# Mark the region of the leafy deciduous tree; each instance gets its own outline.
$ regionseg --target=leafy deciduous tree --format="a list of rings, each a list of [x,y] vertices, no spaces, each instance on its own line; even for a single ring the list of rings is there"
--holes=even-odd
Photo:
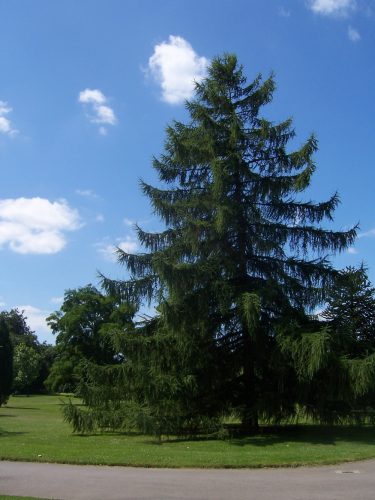
[[[128,306],[121,303],[116,297],[112,297],[102,293],[91,284],[83,287],[66,291],[61,309],[49,316],[47,320],[53,332],[56,336],[56,358],[46,383],[49,390],[56,392],[74,391],[81,375],[81,362],[90,362],[102,365],[117,362],[117,352],[108,339],[108,330],[112,331],[127,323],[134,313],[133,309],[130,310]]]
[[[19,343],[14,350],[14,388],[17,392],[29,394],[29,389],[31,385],[36,379],[39,373],[41,360],[40,356],[36,351],[36,350],[23,343]]]
[[[21,343],[25,344],[36,349],[38,347],[39,343],[35,334],[30,328],[27,323],[27,319],[23,311],[19,311],[18,309],[12,309],[9,311],[4,311],[0,312],[0,316],[5,320],[8,326],[12,343],[14,347]]]

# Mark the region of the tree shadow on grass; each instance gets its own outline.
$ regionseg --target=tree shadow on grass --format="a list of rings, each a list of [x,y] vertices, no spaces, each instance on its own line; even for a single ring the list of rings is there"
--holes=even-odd
[[[79,433],[77,432],[72,434],[73,437],[85,438],[94,437],[106,436],[107,437],[119,437],[123,436],[128,437],[138,437],[144,435],[142,433],[134,431],[126,431],[128,432],[122,431],[124,432],[118,431],[119,432],[114,431],[110,432],[111,431],[102,431],[104,432],[97,431],[99,432],[83,433]]]
[[[304,425],[300,426],[279,426],[261,427],[258,433],[246,436],[238,435],[230,435],[226,438],[220,438],[214,435],[204,435],[194,436],[190,435],[182,436],[165,436],[160,440],[155,436],[150,435],[146,436],[142,433],[129,431],[117,432],[95,432],[82,434],[78,433],[71,434],[75,438],[85,438],[105,436],[108,437],[124,437],[137,438],[145,437],[141,440],[144,444],[157,445],[194,442],[216,442],[221,441],[237,447],[251,446],[260,447],[270,447],[276,445],[286,445],[291,443],[311,445],[330,445],[335,446],[338,442],[343,441],[351,443],[360,443],[364,444],[375,445],[375,426],[369,426],[358,427],[354,426],[333,426]]]
[[[32,407],[27,407],[11,406],[7,405],[6,408],[6,409],[17,410],[25,410],[40,411],[40,408]]]
[[[352,443],[362,443],[371,445],[375,445],[375,427],[363,427],[347,426],[343,427],[333,426],[312,426],[265,427],[260,429],[259,433],[248,436],[230,436],[226,439],[220,439],[231,445],[242,447],[249,445],[259,447],[266,447],[291,443],[323,445],[336,445],[337,442],[344,441]],[[161,443],[154,443],[157,444],[168,443],[210,441],[218,441],[219,437],[205,436],[192,437],[187,436],[185,437],[169,438],[163,439]]]
[[[0,429],[0,438],[3,437],[9,437],[13,436],[29,434],[27,432],[17,431],[7,431]]]

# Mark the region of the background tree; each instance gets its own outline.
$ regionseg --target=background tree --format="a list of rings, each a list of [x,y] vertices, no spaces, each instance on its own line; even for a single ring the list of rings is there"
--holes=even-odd
[[[0,312],[0,317],[7,325],[13,349],[16,349],[20,344],[25,345],[33,350],[35,355],[40,358],[39,371],[36,377],[32,377],[32,382],[27,387],[23,386],[22,390],[31,393],[40,393],[45,392],[44,382],[48,376],[50,368],[52,364],[54,356],[54,346],[39,342],[36,334],[31,329],[27,323],[27,318],[24,313],[24,311],[20,311],[17,309],[11,309],[13,310]]]
[[[10,338],[8,325],[7,324],[3,317],[0,316],[0,406],[7,402],[8,398],[11,393],[12,389],[13,377],[13,347]]]
[[[291,357],[296,371],[296,389],[299,393],[298,400],[310,416],[316,419],[330,422],[339,421],[360,422],[372,417],[368,410],[375,407],[375,290],[369,282],[366,267],[362,265],[358,268],[348,267],[338,273],[332,286],[328,289],[326,298],[327,306],[321,316],[325,319],[320,332],[318,327],[314,333],[309,334],[294,325],[285,326],[289,333],[281,344],[284,353]],[[291,328],[294,332],[290,333]]]
[[[46,386],[46,382],[49,376],[56,357],[56,346],[44,342],[38,344],[36,351],[40,357],[40,366],[38,375],[29,388],[29,393],[44,393],[48,390]]]
[[[103,365],[117,362],[117,352],[113,345],[109,342],[107,330],[115,328],[128,321],[133,312],[128,310],[117,297],[112,297],[102,293],[91,284],[83,287],[66,291],[61,309],[47,318],[48,323],[56,337],[56,357],[47,380],[46,385],[51,392],[69,392],[74,391],[81,376],[81,370],[83,362],[89,362]]]
[[[335,281],[334,285],[329,291],[327,299],[327,306],[321,316],[329,323],[332,330],[337,333],[342,344],[343,352],[350,352],[356,355],[363,354],[367,352],[373,352],[375,348],[375,289],[371,284],[368,278],[366,268],[363,264],[358,268],[349,266],[339,273]]]
[[[41,362],[41,356],[36,351],[36,350],[23,343],[19,343],[14,350],[14,390],[18,393],[23,393],[30,394],[30,387],[38,376]]]
[[[278,418],[293,412],[300,395],[294,386],[297,381],[295,357],[291,356],[289,341],[295,332],[306,332],[312,340],[316,324],[305,314],[323,301],[325,289],[333,283],[336,274],[326,257],[328,253],[340,252],[353,242],[356,231],[339,232],[323,228],[320,223],[325,219],[331,220],[338,201],[337,193],[322,203],[300,200],[299,195],[308,188],[315,167],[313,157],[318,145],[313,135],[296,152],[287,149],[295,135],[291,119],[275,124],[260,116],[260,109],[271,101],[275,87],[273,77],[263,81],[260,75],[249,85],[234,55],[213,59],[206,79],[196,85],[196,99],[186,105],[191,118],[190,124],[175,122],[168,128],[164,154],[153,162],[164,188],[142,183],[142,189],[165,224],[166,230],[159,233],[148,233],[137,227],[139,241],[149,252],[135,256],[118,249],[119,260],[132,275],[127,281],[116,281],[103,278],[103,284],[110,293],[138,306],[144,301],[158,303],[158,316],[118,339],[125,362],[119,367],[92,370],[89,382],[82,394],[89,407],[85,414],[71,407],[67,408],[67,416],[76,428],[95,425],[106,427],[124,425],[134,407],[138,424],[146,428],[148,424],[157,432],[167,432],[199,427],[207,419],[211,421],[228,411],[237,411],[245,429],[256,428],[259,416]],[[319,332],[319,342],[293,342],[293,349],[299,354],[312,351],[304,357],[309,368],[318,355],[324,334]],[[293,324],[293,332],[284,326]]]
[[[11,341],[14,347],[21,343],[25,344],[36,349],[39,344],[37,337],[27,324],[27,318],[24,313],[24,311],[20,311],[17,309],[12,309],[9,311],[4,311],[0,312],[0,317],[4,319],[7,323],[10,334]]]

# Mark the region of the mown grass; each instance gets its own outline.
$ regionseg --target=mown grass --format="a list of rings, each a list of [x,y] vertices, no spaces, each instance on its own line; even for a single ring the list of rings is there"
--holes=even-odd
[[[62,399],[56,396],[11,397],[7,406],[0,409],[0,459],[81,464],[98,464],[155,467],[251,467],[313,465],[341,462],[375,457],[375,426],[351,427],[300,426],[295,428],[288,426],[278,429],[266,428],[261,435],[233,439],[224,441],[211,439],[169,439],[158,443],[153,437],[141,435],[111,434],[98,434],[86,436],[73,435],[70,426],[62,421],[61,410]]]
[[[49,499],[44,499],[37,497],[32,497],[26,496],[28,497],[22,496],[14,496],[4,495],[0,495],[0,500],[6,500],[10,499],[15,500],[47,500]]]

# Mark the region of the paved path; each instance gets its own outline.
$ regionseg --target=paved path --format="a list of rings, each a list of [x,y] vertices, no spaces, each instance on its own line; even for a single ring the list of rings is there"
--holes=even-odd
[[[332,466],[311,468],[238,470],[223,469],[219,470],[185,469],[151,469],[99,466],[78,466],[55,464],[12,462],[0,461],[0,494],[26,495],[37,496],[52,499],[77,500],[81,499],[98,500],[140,499],[165,500],[175,499],[184,500],[353,500],[375,500],[375,460]]]

